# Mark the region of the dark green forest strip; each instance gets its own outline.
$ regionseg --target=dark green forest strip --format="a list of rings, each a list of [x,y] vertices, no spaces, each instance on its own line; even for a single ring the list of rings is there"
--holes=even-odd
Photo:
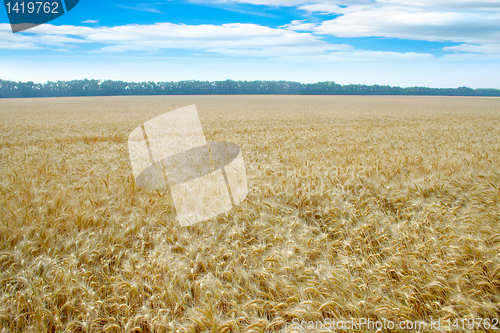
[[[230,80],[222,81],[197,81],[193,80],[174,82],[130,82],[106,80],[91,80],[80,80],[49,82],[44,83],[20,82],[0,80],[0,98],[51,97],[86,96],[152,95],[285,95],[413,95],[436,96],[500,96],[500,90],[491,88],[475,89],[465,87],[451,88],[409,87],[405,88],[389,86],[371,85],[341,85],[334,82],[323,82],[306,84],[288,81],[234,81]]]

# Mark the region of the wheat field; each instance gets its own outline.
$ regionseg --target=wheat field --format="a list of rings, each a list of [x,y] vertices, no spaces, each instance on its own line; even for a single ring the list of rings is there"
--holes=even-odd
[[[369,318],[373,320],[453,320],[463,318],[500,318],[500,98],[321,96],[147,96],[26,99],[2,99],[0,103],[0,332],[292,332],[294,320],[318,322],[330,319]],[[214,219],[187,227],[179,226],[168,192],[136,188],[127,152],[127,136],[135,128],[155,116],[191,104],[197,106],[207,141],[235,142],[242,148],[248,179],[249,193],[246,201]],[[482,331],[486,328],[454,328],[450,331]]]

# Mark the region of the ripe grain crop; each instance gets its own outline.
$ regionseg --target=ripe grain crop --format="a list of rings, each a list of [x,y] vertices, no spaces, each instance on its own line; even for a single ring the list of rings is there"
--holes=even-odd
[[[465,318],[500,318],[500,98],[290,96],[167,96],[159,97],[119,97],[0,100],[0,332],[266,332],[289,331],[293,320],[307,321],[358,318],[423,321]],[[245,202],[219,217],[186,228],[176,222],[174,206],[166,192],[140,189],[135,187],[127,151],[127,136],[136,127],[155,116],[191,104],[197,105],[207,141],[234,142],[241,147],[247,168],[249,194]]]

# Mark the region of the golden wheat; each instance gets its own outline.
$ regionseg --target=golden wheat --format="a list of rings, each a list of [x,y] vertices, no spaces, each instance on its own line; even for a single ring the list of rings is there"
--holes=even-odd
[[[432,318],[500,318],[500,98],[289,96],[166,96],[0,100],[0,332],[261,332],[287,330],[294,319],[309,321],[357,318],[428,321]],[[139,189],[134,184],[126,146],[129,132],[145,121],[163,113],[190,104],[196,103],[208,141],[234,142],[242,148],[247,168],[250,192],[246,201],[223,216],[188,227],[178,225],[169,193]]]

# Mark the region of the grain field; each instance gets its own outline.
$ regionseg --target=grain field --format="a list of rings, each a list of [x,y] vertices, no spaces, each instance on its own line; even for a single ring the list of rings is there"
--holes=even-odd
[[[152,96],[38,99],[0,99],[0,332],[293,332],[299,323],[367,318],[373,321],[424,321],[441,320],[441,324],[479,318],[492,322],[500,316],[500,98],[313,96]],[[169,194],[135,187],[127,150],[128,133],[154,116],[191,104],[197,106],[207,141],[233,142],[241,146],[248,176],[249,194],[245,202],[219,217],[188,227],[179,226]],[[456,327],[450,331],[484,331],[486,327]],[[353,331],[376,331],[364,326]],[[415,331],[431,332],[436,330],[426,327]],[[317,326],[304,331],[322,331]]]

